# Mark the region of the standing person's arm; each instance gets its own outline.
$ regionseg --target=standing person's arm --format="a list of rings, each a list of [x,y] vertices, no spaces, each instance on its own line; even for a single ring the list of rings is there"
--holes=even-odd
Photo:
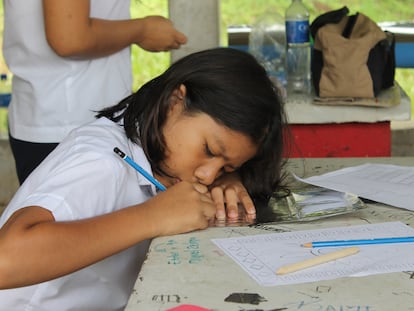
[[[109,20],[94,18],[90,18],[90,0],[43,0],[43,7],[46,37],[49,44],[54,51],[59,55],[65,57],[92,58],[106,56],[119,51],[132,44],[136,44],[146,50],[154,52],[175,49],[186,43],[187,39],[185,35],[175,29],[170,20],[160,16],[150,16],[138,19],[120,20]]]

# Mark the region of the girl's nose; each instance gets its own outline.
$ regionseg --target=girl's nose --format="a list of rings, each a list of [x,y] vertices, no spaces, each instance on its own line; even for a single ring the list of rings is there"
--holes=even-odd
[[[211,162],[198,167],[197,167],[194,173],[199,183],[209,186],[222,174],[222,165],[218,163]]]

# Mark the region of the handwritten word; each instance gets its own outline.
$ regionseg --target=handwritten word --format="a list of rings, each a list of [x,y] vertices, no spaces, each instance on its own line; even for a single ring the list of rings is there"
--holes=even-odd
[[[167,263],[171,265],[178,265],[186,263],[189,264],[198,264],[203,261],[204,257],[201,248],[199,239],[195,237],[191,237],[185,241],[181,241],[174,239],[170,239],[164,242],[154,245],[153,251],[159,253],[165,253],[166,257]]]
[[[319,311],[379,311],[375,307],[367,305],[345,305],[339,304],[341,305],[325,304],[321,300],[315,301],[310,302],[302,301],[295,303],[288,304],[290,311],[295,310]]]
[[[180,303],[181,301],[181,300],[180,296],[175,294],[176,295],[165,294],[161,294],[159,295],[153,295],[152,300],[153,301],[163,303],[169,302]]]

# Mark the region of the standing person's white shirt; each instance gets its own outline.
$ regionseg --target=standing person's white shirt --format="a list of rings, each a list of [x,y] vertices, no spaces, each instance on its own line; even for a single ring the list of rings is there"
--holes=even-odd
[[[93,120],[95,113],[105,107],[113,105],[132,92],[132,78],[130,52],[129,47],[106,57],[83,60],[60,57],[52,50],[46,39],[42,4],[42,0],[6,0],[4,4],[5,16],[5,23],[3,49],[5,58],[13,76],[12,86],[13,94],[9,109],[9,123],[11,136],[20,140],[41,143],[52,143],[59,142],[74,128]],[[91,17],[122,20],[130,18],[130,0],[90,0],[90,11]]]

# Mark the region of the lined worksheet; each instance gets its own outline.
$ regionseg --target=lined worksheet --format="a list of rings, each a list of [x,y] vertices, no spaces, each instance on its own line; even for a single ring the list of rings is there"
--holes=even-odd
[[[400,222],[388,222],[384,223],[341,227],[313,230],[266,234],[218,239],[211,240],[239,265],[259,284],[263,286],[271,286],[304,283],[346,277],[354,277],[384,273],[408,271],[414,271],[414,243],[364,245],[358,246],[361,250],[356,254],[302,270],[278,276],[275,272],[282,266],[299,262],[344,248],[342,247],[306,248],[300,245],[308,242],[333,240],[370,239],[376,238],[414,236],[414,229]]]

